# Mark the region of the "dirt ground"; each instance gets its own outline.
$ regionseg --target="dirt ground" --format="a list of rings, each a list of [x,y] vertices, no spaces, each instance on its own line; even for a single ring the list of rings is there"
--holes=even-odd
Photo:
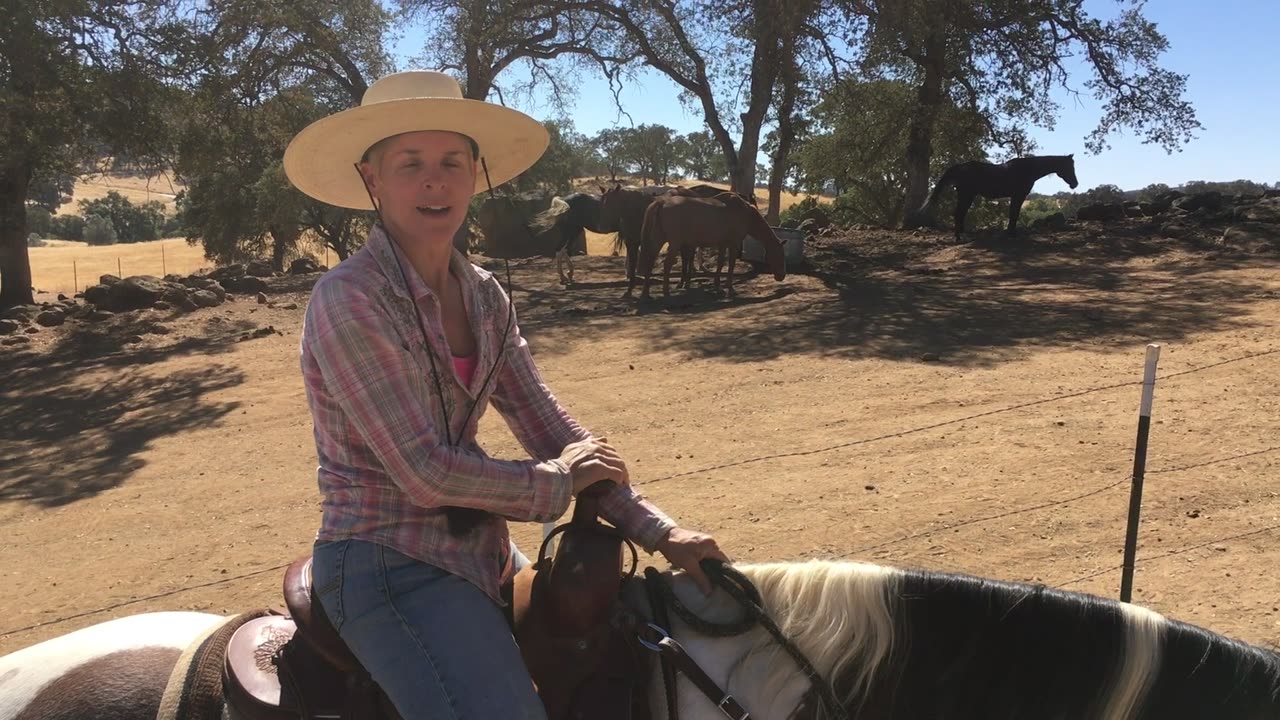
[[[1280,643],[1280,485],[1276,479],[1280,354],[1280,262],[1197,241],[1162,239],[1144,229],[1085,228],[1005,242],[988,236],[960,245],[943,234],[869,230],[809,245],[812,267],[779,283],[741,267],[736,299],[717,297],[704,277],[693,291],[643,304],[623,299],[622,257],[579,258],[574,288],[557,286],[551,259],[512,263],[520,320],[548,382],[577,419],[616,443],[629,459],[635,484],[683,524],[713,533],[738,562],[844,558],[1042,583],[1114,597],[1118,590],[1144,345],[1162,342],[1134,600],[1168,615],[1255,643]],[[298,331],[312,277],[275,279],[270,307],[245,299],[178,318],[153,310],[99,324],[41,330],[27,349],[0,351],[0,578],[0,654],[117,615],[165,608],[229,613],[280,603],[280,565],[307,551],[319,520],[313,439],[298,367]],[[483,419],[481,438],[497,457],[519,457],[518,447],[494,411]],[[157,598],[17,633],[13,630],[163,593]],[[522,524],[512,529],[525,551],[535,551],[540,527]],[[263,338],[240,339],[263,326],[275,329]]]

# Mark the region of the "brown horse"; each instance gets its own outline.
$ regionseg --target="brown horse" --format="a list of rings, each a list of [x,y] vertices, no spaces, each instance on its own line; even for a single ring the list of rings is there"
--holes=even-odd
[[[681,196],[711,198],[725,192],[722,188],[704,184],[685,187],[667,187],[655,186],[642,189],[624,188],[617,182],[611,189],[601,186],[600,225],[608,231],[617,233],[614,244],[614,254],[625,248],[628,281],[633,281],[642,243],[643,224],[645,211],[658,198],[668,196]],[[739,195],[754,206],[758,203],[754,194]]]
[[[641,297],[649,298],[649,287],[656,258],[664,243],[669,246],[664,265],[664,296],[669,295],[669,283],[671,268],[677,257],[682,256],[686,259],[682,272],[681,286],[688,286],[693,248],[712,247],[719,251],[714,286],[719,289],[725,254],[729,261],[727,281],[728,292],[732,295],[734,267],[746,235],[751,235],[759,240],[765,249],[766,261],[776,280],[785,279],[785,258],[781,241],[757,210],[736,193],[724,192],[712,198],[691,197],[685,194],[674,194],[657,199],[646,209],[642,231],[642,240],[639,263],[644,269],[645,281]],[[626,295],[631,296],[635,281],[632,277]]]

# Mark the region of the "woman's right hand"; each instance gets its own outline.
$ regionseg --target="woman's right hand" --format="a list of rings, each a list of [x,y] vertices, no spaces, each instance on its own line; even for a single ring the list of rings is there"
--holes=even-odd
[[[573,491],[574,497],[588,487],[602,480],[608,480],[620,485],[629,485],[629,474],[625,463],[616,449],[609,445],[606,438],[594,438],[572,443],[566,446],[559,459],[569,467],[572,474]]]

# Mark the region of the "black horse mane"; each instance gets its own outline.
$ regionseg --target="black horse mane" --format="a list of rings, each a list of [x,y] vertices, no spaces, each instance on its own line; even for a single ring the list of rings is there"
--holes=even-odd
[[[1280,654],[1105,599],[1038,586],[936,572],[904,571],[895,583],[896,597],[890,597],[896,638],[885,672],[858,701],[859,717],[916,720],[1015,718],[1120,718],[1116,695],[1128,678],[1138,677],[1144,690],[1136,698],[1136,711],[1127,717],[1168,720],[1186,718],[1280,718]],[[1144,646],[1139,626],[1148,622],[1152,644]],[[850,677],[842,679],[849,690]]]

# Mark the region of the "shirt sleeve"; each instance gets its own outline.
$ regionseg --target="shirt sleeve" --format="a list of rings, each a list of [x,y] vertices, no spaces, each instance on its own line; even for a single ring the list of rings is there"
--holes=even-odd
[[[319,283],[307,308],[304,340],[322,375],[326,388],[397,486],[402,489],[413,503],[423,507],[453,506],[483,509],[515,520],[545,522],[562,516],[568,506],[573,486],[568,466],[553,457],[527,461],[500,461],[441,442],[438,426],[439,411],[429,385],[385,308],[355,283],[348,282]]]
[[[503,417],[514,435],[531,457],[542,460],[558,458],[568,444],[591,438],[592,434],[575,421],[560,404],[543,379],[533,360],[529,345],[522,335],[505,291],[494,281],[490,291],[500,294],[499,327],[505,329],[509,311],[512,327],[491,398],[494,407]],[[673,521],[629,486],[617,486],[602,499],[600,507],[602,516],[649,552],[653,552],[656,545],[675,525]]]

